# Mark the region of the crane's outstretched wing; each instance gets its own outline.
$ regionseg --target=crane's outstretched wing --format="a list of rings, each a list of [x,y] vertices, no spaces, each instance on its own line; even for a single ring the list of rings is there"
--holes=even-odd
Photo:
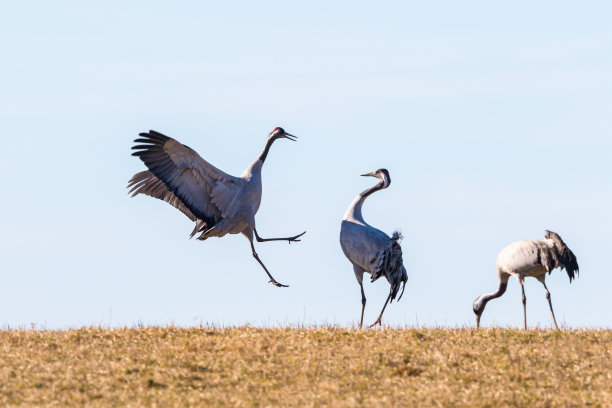
[[[234,215],[238,207],[240,193],[246,181],[240,178],[229,175],[204,160],[192,149],[156,131],[151,130],[147,133],[140,133],[141,138],[135,139],[135,143],[140,143],[131,148],[137,151],[132,154],[138,157],[145,163],[153,177],[146,177],[146,172],[139,173],[133,177],[129,185],[137,193],[143,193],[168,202],[180,210],[193,220],[189,213],[197,220],[204,221],[209,228],[223,217]]]
[[[127,187],[130,189],[128,193],[133,197],[139,194],[145,194],[155,198],[157,198],[167,202],[182,212],[191,220],[195,222],[197,218],[183,203],[175,194],[170,191],[166,185],[152,173],[147,170],[145,170],[134,175],[130,180]]]

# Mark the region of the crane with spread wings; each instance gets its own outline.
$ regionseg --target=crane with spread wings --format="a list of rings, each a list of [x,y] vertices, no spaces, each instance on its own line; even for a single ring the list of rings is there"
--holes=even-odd
[[[256,230],[255,217],[261,203],[262,191],[261,173],[263,164],[274,141],[283,138],[295,141],[297,137],[286,132],[280,127],[276,127],[268,136],[264,149],[257,159],[249,165],[240,177],[234,177],[218,169],[203,159],[197,152],[174,139],[152,130],[147,133],[140,133],[140,138],[135,139],[134,155],[140,158],[149,169],[134,175],[128,183],[129,192],[133,196],[143,194],[166,201],[182,212],[196,224],[191,236],[199,234],[198,240],[204,240],[210,237],[221,237],[227,234],[243,234],[250,242],[253,257],[258,261],[268,275],[272,284],[279,287],[287,287],[274,279],[255,251],[253,236],[259,242],[286,240],[290,243],[299,241],[304,232],[295,236],[283,238],[261,238]]]

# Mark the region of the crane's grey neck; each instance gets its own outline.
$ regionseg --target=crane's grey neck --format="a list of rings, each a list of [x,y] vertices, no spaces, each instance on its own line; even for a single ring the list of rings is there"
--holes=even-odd
[[[362,200],[362,202],[370,195],[375,192],[384,189],[385,187],[386,189],[385,182],[381,180],[378,184],[370,188],[363,191],[359,196]]]
[[[485,303],[492,299],[498,298],[504,294],[507,288],[507,283],[505,282],[499,282],[498,289],[494,292],[483,296],[483,301],[484,299]]]
[[[507,282],[501,281],[499,281],[499,284],[497,289],[495,292],[483,295],[480,298],[480,302],[481,304],[479,308],[479,312],[476,310],[474,310],[475,313],[480,314],[481,314],[485,307],[487,303],[491,300],[499,297],[503,295],[505,292],[507,288]]]
[[[347,210],[344,219],[348,219],[353,218],[361,222],[365,222],[362,215],[362,207],[364,202],[367,197],[373,193],[382,189],[386,188],[385,182],[381,180],[378,184],[370,188],[365,190],[356,197],[351,205]]]
[[[263,150],[258,159],[262,161],[262,163],[265,162],[266,159],[271,146],[273,143],[275,139],[271,137],[270,136],[267,140]]]

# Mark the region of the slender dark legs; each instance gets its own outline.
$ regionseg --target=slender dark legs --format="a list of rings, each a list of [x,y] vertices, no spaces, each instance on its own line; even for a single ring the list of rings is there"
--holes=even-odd
[[[554,324],[556,329],[559,330],[554,313],[550,293],[545,283],[545,275],[540,275],[535,277],[543,284],[546,292],[546,299],[548,300],[553,319]],[[483,301],[484,299],[485,304],[491,299],[496,298],[500,296],[505,292],[507,285],[507,277],[503,283],[500,279],[500,285],[497,292],[489,295],[484,295]],[[520,277],[519,275],[518,280],[521,287],[524,321],[524,326],[525,330],[527,329],[526,308],[526,298],[524,286],[524,276]],[[476,312],[482,313],[484,309],[484,305],[478,310],[474,309],[476,314],[477,328],[479,328],[480,322],[480,314]]]
[[[276,241],[285,240],[289,242],[289,243],[293,242],[297,242],[301,241],[298,238],[305,234],[306,230],[302,233],[292,237],[282,238],[270,238],[266,239],[259,236],[255,228],[254,230],[255,236],[257,241],[260,242]]]
[[[546,293],[546,298],[548,301],[552,315],[553,319],[553,321],[557,330],[560,330],[557,324],[551,300],[551,296],[549,291],[545,283],[543,277],[542,279],[538,279],[543,285],[545,289]]]
[[[301,234],[292,237],[282,238],[278,238],[264,239],[259,236],[255,228],[253,228],[251,232],[250,228],[242,232],[249,241],[251,246],[252,252],[253,257],[257,260],[269,277],[272,284],[278,287],[288,287],[288,285],[281,284],[274,279],[261,260],[258,255],[255,249],[253,241],[253,235],[252,233],[253,231],[258,242],[276,241],[281,240],[287,240],[289,243],[301,241],[298,238],[302,236],[305,232]]]
[[[359,266],[353,263],[353,267],[356,278],[360,286],[362,300],[361,302],[362,304],[359,329],[362,329],[363,325],[364,312],[366,303],[366,299],[363,286],[363,275],[365,270]],[[390,288],[389,296],[388,296],[386,301],[380,314],[375,322],[368,327],[374,327],[376,324],[381,325],[382,316],[387,305],[391,297],[392,292]]]
[[[256,253],[252,239],[249,239],[249,240],[252,250],[253,257],[258,261],[265,271],[269,277],[270,279],[270,283],[271,283],[278,287],[288,287],[288,285],[285,285],[278,282],[274,279],[258,256],[258,254]]]
[[[365,296],[363,287],[362,282],[359,282],[360,287],[361,291],[362,301],[361,299],[362,305],[360,323],[360,324],[359,328],[361,329],[362,328],[364,312],[365,307],[366,303],[366,298]]]
[[[524,281],[520,280],[519,279],[520,286],[521,284],[522,296],[522,301],[524,312],[524,327],[525,331],[527,329],[526,312],[526,298],[524,288]]]
[[[390,291],[390,292],[385,303],[381,312],[377,319],[370,327],[372,327],[376,325],[376,324],[381,325],[381,319],[385,309],[391,297],[392,291]]]
[[[549,304],[553,319],[553,321],[557,330],[559,330],[554,313],[553,307],[552,305],[550,293],[546,287],[546,285],[544,285],[544,286],[546,290],[546,297],[549,303]]]

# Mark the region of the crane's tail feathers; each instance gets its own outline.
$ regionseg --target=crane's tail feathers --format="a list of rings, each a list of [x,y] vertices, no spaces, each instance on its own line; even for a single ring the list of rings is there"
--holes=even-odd
[[[403,238],[400,232],[395,230],[389,241],[388,246],[380,250],[374,264],[371,281],[373,282],[383,275],[387,278],[391,286],[391,301],[395,299],[400,288],[400,284],[403,283],[404,287],[407,280],[407,273],[403,265],[402,250],[399,241]]]
[[[564,242],[558,233],[546,230],[546,238],[553,240],[555,249],[553,252],[553,256],[556,266],[566,270],[569,278],[570,282],[579,275],[579,268],[576,257],[574,254]]]
[[[403,283],[401,292],[397,300],[397,301],[401,300],[402,297],[405,289],[405,285],[407,281],[407,274],[405,270],[405,268],[403,268],[403,277],[405,277],[405,279],[402,279],[402,283]]]

